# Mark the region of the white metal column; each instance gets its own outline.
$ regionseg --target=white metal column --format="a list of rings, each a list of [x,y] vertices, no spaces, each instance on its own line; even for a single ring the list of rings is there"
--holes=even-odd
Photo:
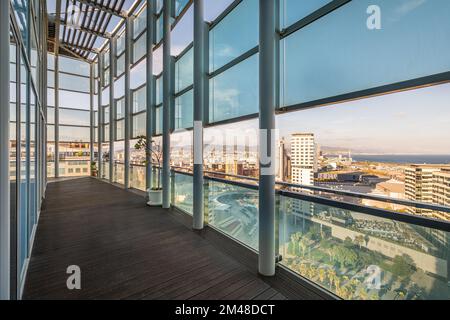
[[[10,38],[9,34],[10,28],[10,1],[4,0],[0,2],[0,98],[0,299],[5,300],[10,299],[10,192],[9,169],[9,121],[10,117],[9,113],[10,93],[10,63]]]

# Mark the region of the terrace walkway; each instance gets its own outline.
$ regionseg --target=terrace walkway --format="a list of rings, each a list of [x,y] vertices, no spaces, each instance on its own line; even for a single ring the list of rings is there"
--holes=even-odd
[[[284,299],[284,296],[235,259],[225,253],[175,219],[169,212],[161,209],[147,207],[142,197],[136,194],[91,178],[84,178],[48,184],[46,201],[41,215],[24,290],[23,299]],[[66,271],[71,264],[81,267],[81,290],[68,290],[66,284],[69,275]]]

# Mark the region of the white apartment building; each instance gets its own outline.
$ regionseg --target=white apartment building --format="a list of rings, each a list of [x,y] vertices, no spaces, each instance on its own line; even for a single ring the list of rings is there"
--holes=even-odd
[[[304,185],[314,185],[314,173],[317,168],[317,155],[314,134],[310,133],[297,133],[292,135],[291,140],[291,159],[292,171],[291,175],[292,179],[292,183]]]

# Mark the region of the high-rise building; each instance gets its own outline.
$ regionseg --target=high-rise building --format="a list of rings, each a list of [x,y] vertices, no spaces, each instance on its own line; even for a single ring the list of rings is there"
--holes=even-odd
[[[293,183],[304,185],[314,185],[314,171],[317,170],[317,155],[314,134],[310,133],[297,133],[292,135],[291,140],[291,178]]]
[[[291,136],[291,179],[292,183],[306,186],[314,184],[314,173],[317,168],[317,147],[315,143],[314,134],[310,133],[296,133]],[[292,210],[294,215],[300,217],[304,224],[304,217],[307,215],[312,215],[314,211],[314,205],[312,202],[308,202],[296,199],[292,199]],[[307,193],[311,191],[303,189],[295,190],[296,191]]]
[[[405,197],[410,200],[428,203],[433,203],[433,173],[440,171],[440,167],[431,165],[411,165],[405,169]],[[409,210],[416,214],[427,215],[431,215],[430,210],[423,209],[417,208],[410,208]]]
[[[446,165],[411,165],[405,169],[405,197],[410,200],[443,205],[450,205],[450,166]],[[450,215],[444,212],[439,212],[426,209],[414,208],[407,209],[412,213],[429,216],[434,218],[443,219],[450,219]]]

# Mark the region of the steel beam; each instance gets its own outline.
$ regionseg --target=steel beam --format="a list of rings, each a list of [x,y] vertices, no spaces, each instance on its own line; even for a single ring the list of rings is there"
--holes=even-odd
[[[114,121],[115,117],[115,112],[114,89],[114,78],[116,66],[115,63],[116,48],[116,44],[117,38],[113,37],[110,41],[110,70],[109,89],[110,87],[109,94],[110,94],[109,101],[110,118],[109,121],[109,142],[110,146],[109,155],[109,178],[110,182],[114,182],[113,176],[114,172],[114,155],[115,125]]]
[[[124,155],[125,159],[124,168],[125,171],[124,176],[124,184],[127,189],[130,187],[130,142],[131,134],[132,102],[131,96],[130,83],[130,67],[131,61],[132,39],[133,34],[132,31],[132,18],[126,18],[125,31],[125,95],[125,134],[124,139],[125,137],[124,148],[125,146]]]
[[[147,12],[146,45],[147,49],[146,54],[146,120],[146,126],[147,148],[151,150],[152,149],[153,131],[154,131],[153,124],[153,114],[155,102],[155,93],[154,95],[155,82],[153,74],[153,51],[152,53],[154,38],[154,33],[155,21],[154,17],[156,2],[155,0],[146,0],[147,6]],[[147,152],[146,157],[146,190],[152,187],[151,183],[153,178],[152,171],[152,159],[151,152]]]
[[[170,130],[172,103],[173,98],[172,89],[172,60],[170,52],[171,52],[171,29],[170,25],[171,17],[172,0],[164,0],[163,19],[163,67],[163,126],[163,163],[162,174],[163,196],[163,208],[167,209],[171,207],[170,195],[171,193],[170,182]]]
[[[205,41],[207,32],[207,25],[204,19],[204,0],[194,0],[194,43],[193,47],[194,53],[194,118],[193,147],[194,151],[193,190],[193,230],[202,230],[204,227],[204,187],[203,144],[203,129],[204,123],[205,97],[205,86],[207,79],[205,62],[207,57]]]
[[[91,166],[94,161],[94,148],[95,138],[94,140],[95,132],[95,125],[94,104],[95,84],[94,80],[95,74],[94,69],[94,65],[92,62],[90,65],[90,169],[91,171]],[[92,176],[92,171],[91,174]]]
[[[259,92],[260,114],[259,122],[260,134],[260,147],[259,202],[259,254],[258,269],[260,274],[264,276],[275,276],[275,160],[274,136],[275,122],[275,87],[276,83],[275,74],[276,23],[275,12],[276,0],[260,0],[259,25]]]
[[[97,3],[90,0],[76,0],[81,3],[92,7],[99,10],[103,11],[107,13],[118,17],[124,19],[128,17],[128,16],[127,12],[123,10],[119,12],[110,8]]]
[[[9,146],[10,142],[9,131],[10,110],[9,106],[10,102],[10,37],[9,33],[10,29],[10,1],[0,1],[0,62],[0,100],[0,194],[0,300],[6,300],[10,298],[10,265],[11,261],[10,256],[10,227],[10,193],[9,160]]]
[[[97,159],[98,177],[101,178],[103,170],[102,165],[102,143],[104,139],[103,129],[104,127],[104,112],[102,104],[102,100],[103,78],[103,53],[98,54],[98,79],[97,83],[98,87],[98,155]]]

